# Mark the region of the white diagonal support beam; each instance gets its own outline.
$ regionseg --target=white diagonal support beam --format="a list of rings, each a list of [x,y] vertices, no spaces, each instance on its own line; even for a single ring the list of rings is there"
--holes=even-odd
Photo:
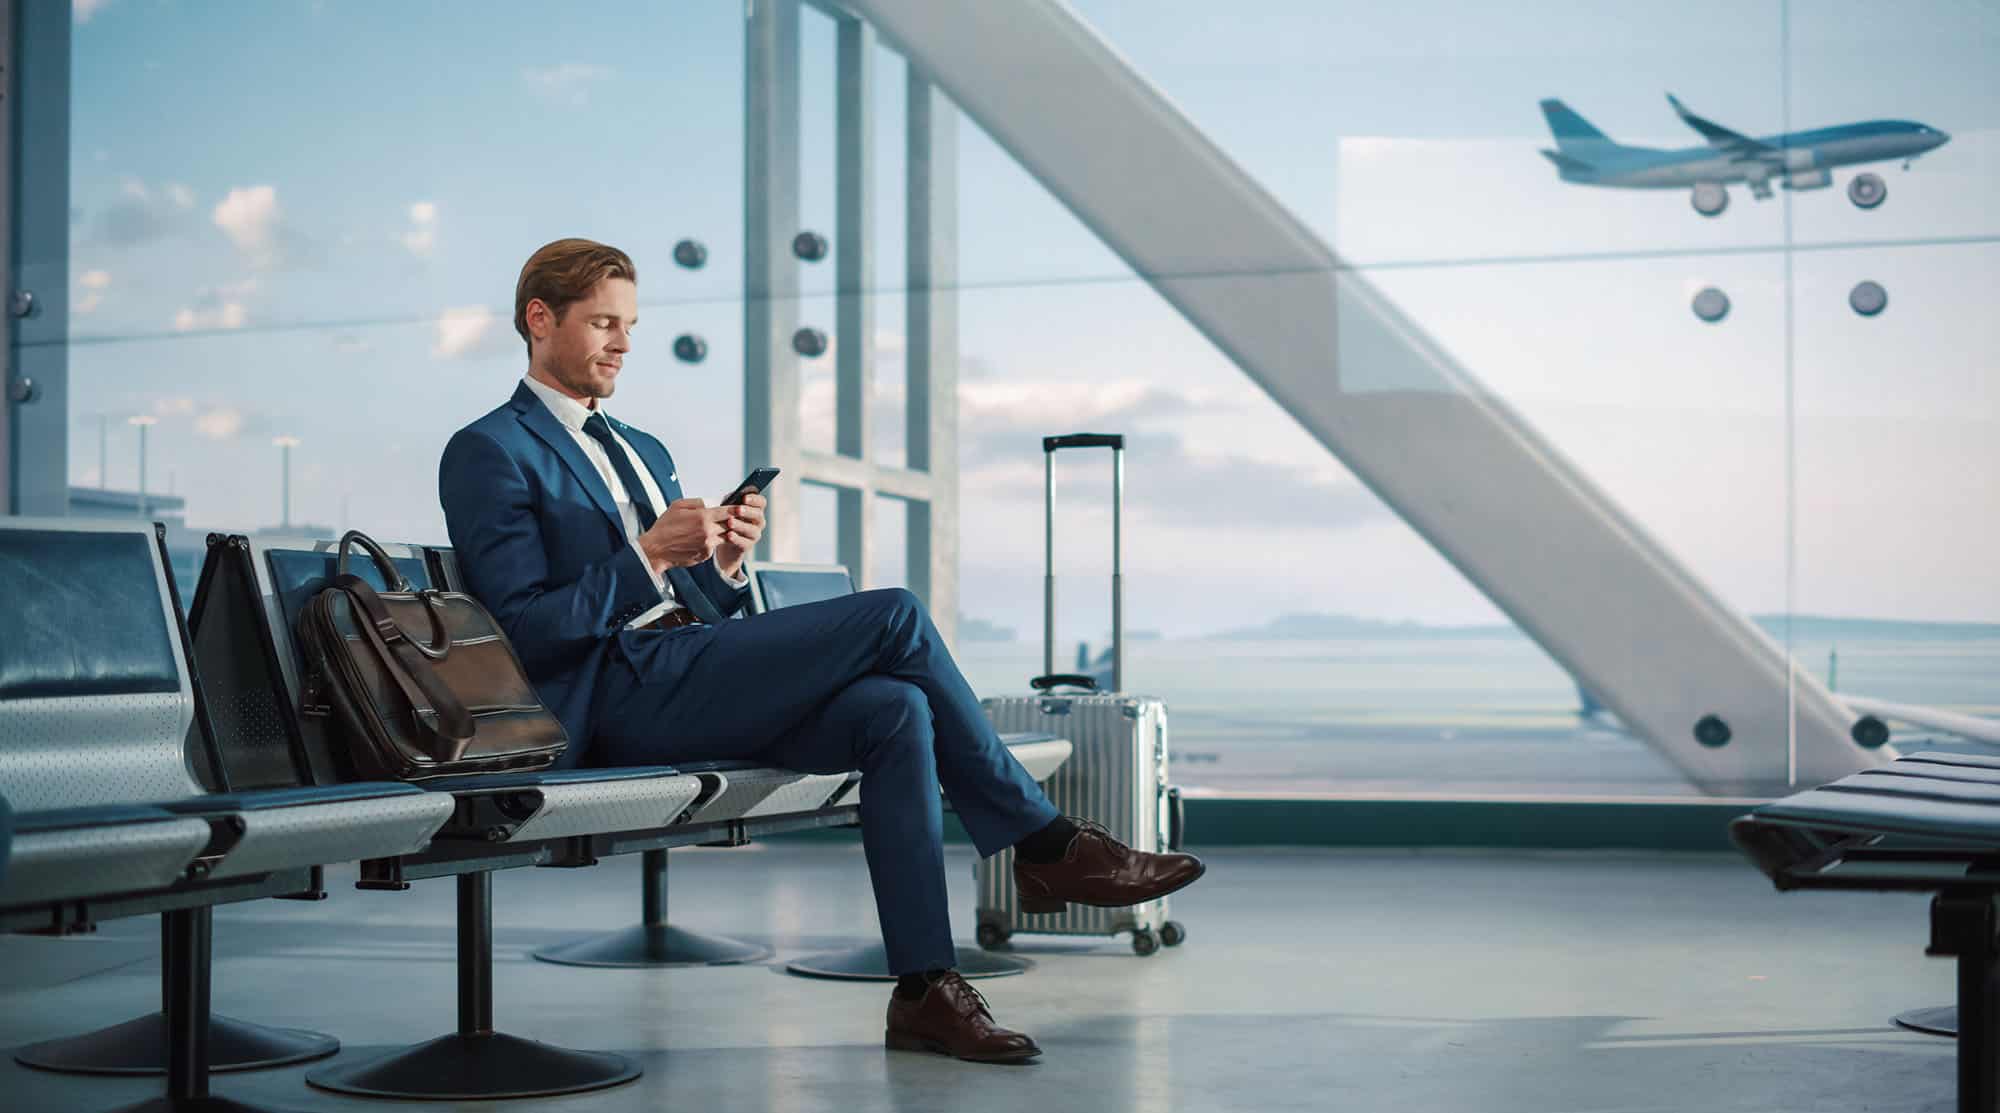
[[[1331,248],[1273,198],[1065,6],[1052,0],[846,0],[922,72],[1517,624],[1698,786],[1713,793],[1772,793],[1792,783],[1788,734],[1796,728],[1796,781],[1822,783],[1893,758],[1891,749],[1865,750],[1848,736],[1855,717],[1748,620],[1724,602],[1365,279],[1341,268]],[[1729,728],[1727,744],[1697,742],[1695,725],[1711,716]]]

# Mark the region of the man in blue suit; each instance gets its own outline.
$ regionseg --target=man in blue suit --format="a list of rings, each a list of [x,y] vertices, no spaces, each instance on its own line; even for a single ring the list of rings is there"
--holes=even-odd
[[[763,532],[765,499],[756,494],[726,508],[683,497],[672,457],[657,439],[605,413],[637,322],[636,269],[623,251],[573,238],[545,245],[527,261],[517,282],[514,325],[528,346],[529,371],[509,401],[452,436],[441,461],[440,494],[452,541],[470,588],[503,625],[541,696],[569,732],[564,764],[627,765],[749,758],[808,772],[863,771],[868,787],[862,808],[863,839],[885,945],[898,983],[889,1007],[887,1044],[981,1061],[1016,1061],[1040,1054],[1033,1040],[995,1024],[981,997],[955,971],[942,861],[940,784],[983,856],[1016,848],[1015,879],[1027,901],[1119,907],[1163,896],[1195,881],[1204,868],[1194,856],[1133,851],[1094,824],[1061,816],[996,736],[921,603],[905,589],[880,590],[731,621],[747,599],[741,566]]]

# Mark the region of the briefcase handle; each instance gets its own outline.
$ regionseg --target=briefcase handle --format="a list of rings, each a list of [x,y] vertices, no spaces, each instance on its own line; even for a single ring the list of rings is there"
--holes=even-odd
[[[349,530],[340,538],[335,573],[336,583],[348,575],[350,545],[358,545],[369,555],[391,592],[412,593],[425,605],[434,640],[429,645],[412,638],[398,626],[374,598],[372,587],[356,576],[352,581],[363,589],[364,611],[371,603],[374,609],[366,618],[378,628],[388,643],[401,637],[430,660],[443,660],[448,653],[451,643],[442,604],[434,590],[416,591],[395,566],[391,558],[374,540],[358,530]]]
[[[378,543],[359,530],[350,530],[342,535],[337,546],[336,576],[347,574],[351,545],[358,545],[366,552],[382,575],[386,590],[397,592],[411,592],[413,587],[395,566],[392,559]]]

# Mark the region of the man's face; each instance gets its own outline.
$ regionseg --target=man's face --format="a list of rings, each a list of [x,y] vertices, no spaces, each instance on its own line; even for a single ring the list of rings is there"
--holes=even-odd
[[[558,322],[552,313],[543,321],[530,323],[536,335],[536,352],[543,369],[567,392],[585,400],[611,397],[624,355],[630,350],[631,334],[637,319],[636,284],[624,278],[609,277],[599,281],[585,297],[571,304]],[[547,326],[546,336],[533,326],[539,323]]]

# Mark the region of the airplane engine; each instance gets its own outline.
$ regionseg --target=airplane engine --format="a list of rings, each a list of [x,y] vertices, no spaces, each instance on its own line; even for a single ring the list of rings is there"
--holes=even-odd
[[[1815,150],[1808,148],[1792,148],[1784,151],[1783,166],[1784,176],[1783,183],[1785,188],[1792,190],[1806,190],[1831,186],[1832,178],[1830,170],[1819,165]]]
[[[1726,188],[1719,183],[1709,182],[1702,182],[1694,185],[1691,194],[1691,205],[1697,212],[1706,217],[1718,216],[1727,206],[1729,198]]]

